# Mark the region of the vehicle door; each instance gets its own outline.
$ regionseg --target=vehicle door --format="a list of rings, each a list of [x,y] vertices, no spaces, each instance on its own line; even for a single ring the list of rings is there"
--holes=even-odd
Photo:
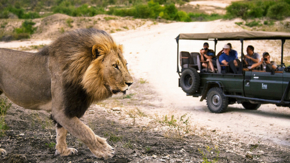
[[[246,71],[245,74],[244,87],[245,95],[248,97],[261,98],[266,99],[277,100],[281,100],[283,93],[283,72],[275,73],[276,74],[271,74],[271,72],[260,71],[256,71],[255,70],[251,71]]]
[[[284,71],[283,74],[283,88],[282,88],[284,92],[286,90],[288,85],[290,81],[290,72],[286,71]],[[290,101],[290,91],[288,91],[284,100],[286,101]]]

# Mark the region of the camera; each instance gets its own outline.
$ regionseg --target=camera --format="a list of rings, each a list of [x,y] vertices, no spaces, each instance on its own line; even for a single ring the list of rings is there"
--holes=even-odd
[[[267,58],[264,58],[264,61],[267,61]]]

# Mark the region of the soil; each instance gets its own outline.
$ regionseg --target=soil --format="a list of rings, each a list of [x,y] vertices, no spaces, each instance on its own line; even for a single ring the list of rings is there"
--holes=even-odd
[[[154,116],[141,111],[145,109],[152,110],[156,107],[160,107],[160,104],[156,104],[140,103],[138,99],[151,101],[157,99],[146,95],[154,93],[148,83],[139,82],[135,84],[125,96],[119,95],[100,103],[92,105],[86,113],[81,119],[98,135],[107,138],[109,144],[115,148],[116,153],[114,157],[108,160],[98,159],[94,157],[85,145],[74,137],[68,134],[67,139],[68,145],[77,149],[79,154],[65,157],[56,156],[54,147],[55,139],[55,131],[52,121],[48,118],[50,114],[44,111],[36,111],[24,109],[18,106],[14,105],[8,110],[5,120],[9,127],[5,132],[5,136],[1,138],[1,146],[7,150],[8,155],[0,157],[0,162],[33,162],[100,162],[144,162],[148,163],[155,162],[201,162],[206,160],[210,161],[225,162],[259,162],[263,161],[270,162],[289,162],[290,158],[287,150],[274,146],[270,146],[262,143],[250,144],[233,139],[227,136],[217,136],[216,130],[208,131],[205,128],[200,130],[196,129],[180,136],[172,136],[177,133],[171,131],[168,136],[166,128],[171,126],[162,122]],[[139,113],[134,115],[131,109],[138,108]],[[133,94],[140,91],[144,92],[135,96]],[[203,130],[203,136],[199,135]]]

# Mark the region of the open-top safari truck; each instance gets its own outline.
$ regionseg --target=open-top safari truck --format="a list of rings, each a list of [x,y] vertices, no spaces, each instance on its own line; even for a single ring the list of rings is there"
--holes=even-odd
[[[245,109],[254,110],[258,109],[263,104],[271,103],[280,106],[285,106],[290,107],[290,67],[286,67],[283,61],[283,49],[285,40],[290,39],[290,33],[274,32],[227,32],[223,33],[197,33],[181,34],[176,37],[177,45],[177,72],[179,76],[179,85],[188,96],[198,97],[201,96],[200,101],[207,100],[208,107],[211,112],[218,113],[225,111],[229,104],[240,103],[244,106]],[[180,40],[205,40],[214,42],[214,50],[216,54],[216,46],[218,41],[228,41],[237,40],[241,42],[241,58],[244,58],[243,50],[244,40],[281,40],[281,64],[276,67],[280,68],[270,72],[265,71],[262,67],[260,70],[250,70],[244,67],[241,75],[223,71],[218,60],[216,62],[217,73],[211,73],[207,71],[204,71],[201,65],[200,56],[199,52],[189,52],[183,51],[179,52],[179,44]]]

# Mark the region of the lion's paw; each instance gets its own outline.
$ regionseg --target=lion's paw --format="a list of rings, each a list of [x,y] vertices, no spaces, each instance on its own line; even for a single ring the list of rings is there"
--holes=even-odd
[[[74,148],[68,148],[66,149],[61,152],[57,150],[55,151],[55,155],[59,155],[64,156],[74,155],[78,153],[78,151]]]
[[[106,139],[98,137],[97,135],[96,137],[96,144],[95,149],[90,149],[93,154],[98,158],[102,158],[106,159],[111,158],[114,156],[114,148],[109,145],[106,140]]]
[[[6,154],[7,156],[7,153],[5,149],[0,148],[0,151],[1,155],[5,156]]]

